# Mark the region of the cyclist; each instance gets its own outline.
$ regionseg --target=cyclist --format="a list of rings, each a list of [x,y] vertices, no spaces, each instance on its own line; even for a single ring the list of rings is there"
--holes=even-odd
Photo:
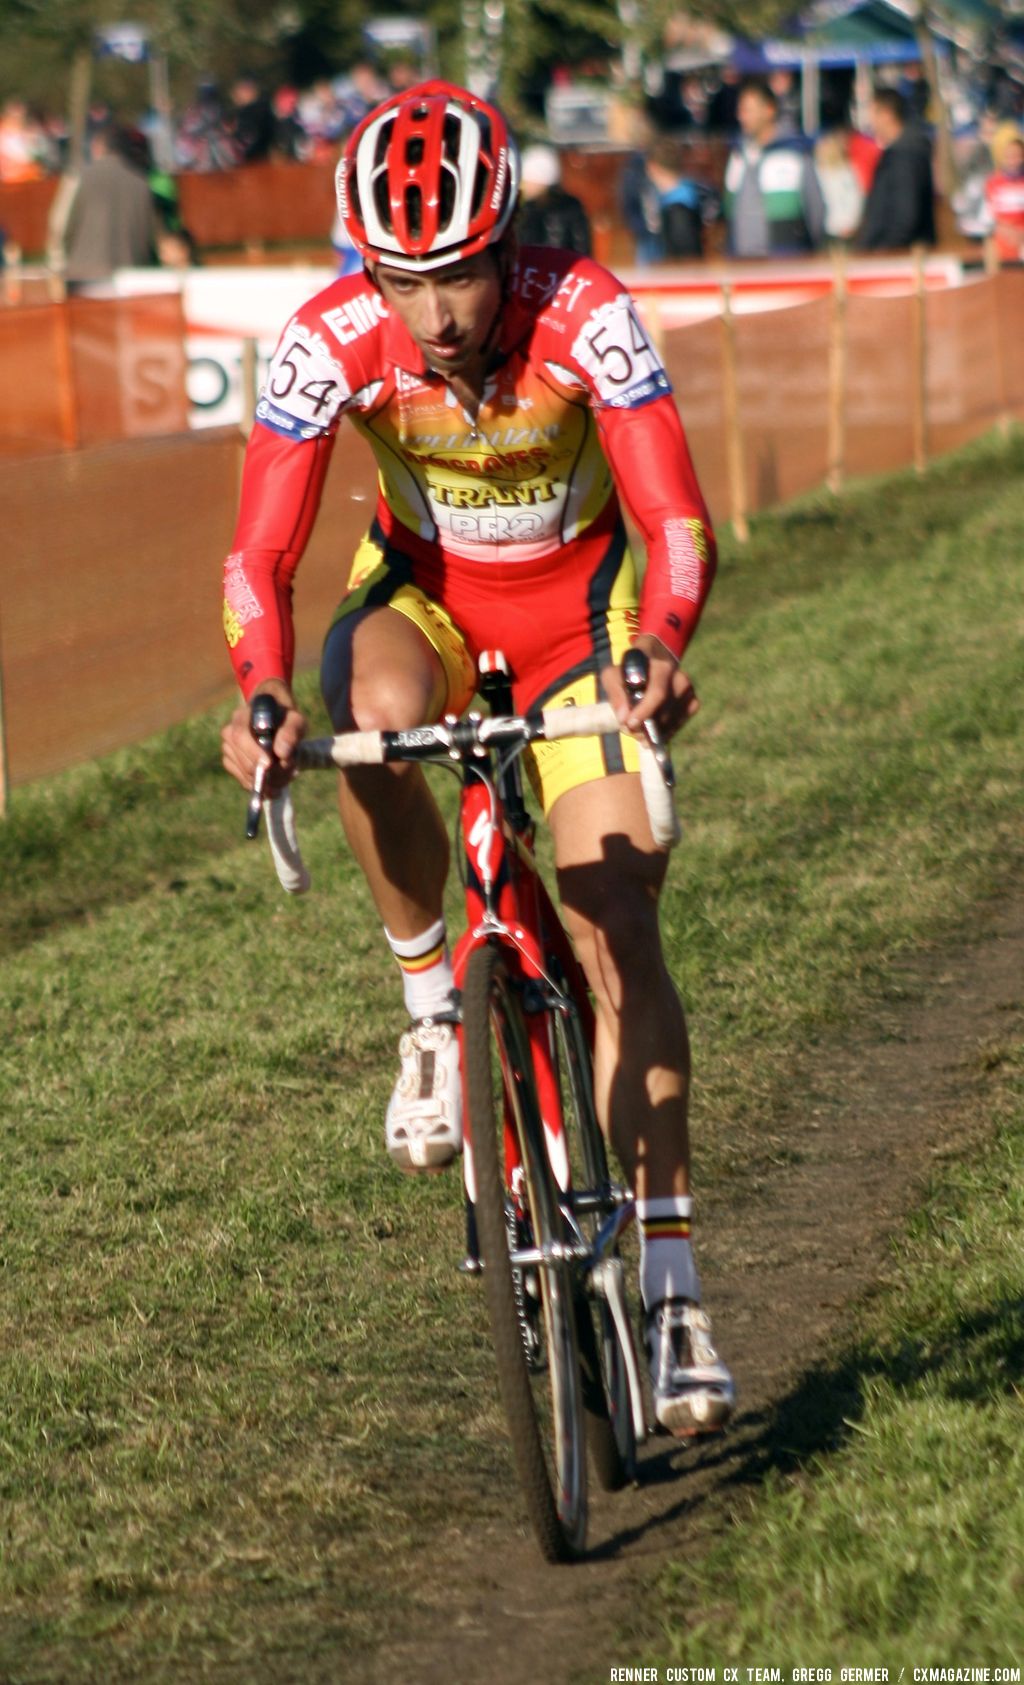
[[[358,550],[322,655],[322,689],[335,729],[411,727],[469,704],[481,651],[500,646],[510,660],[516,708],[610,699],[624,724],[622,737],[536,746],[528,769],[551,827],[562,908],[596,1001],[595,1073],[601,1117],[635,1191],[642,1242],[641,1275],[657,1417],[673,1433],[717,1430],[733,1410],[732,1377],[714,1349],[691,1247],[687,1120],[689,1056],[684,1014],[661,954],[657,907],[666,858],[653,844],[640,789],[635,739],[650,716],[670,735],[697,710],[697,696],[679,664],[715,570],[714,539],[665,372],[621,283],[587,257],[516,244],[518,154],[500,112],[463,89],[433,81],[396,95],[365,117],[351,135],[338,168],[339,211],[365,273],[338,280],[301,308],[285,330],[268,371],[246,457],[239,521],[225,568],[225,630],[243,697],[270,691],[287,710],[273,749],[285,777],[307,724],[291,693],[291,580],[314,522],[336,431],[344,414],[370,442],[380,468],[377,513]],[[384,1121],[387,1148],[402,1170],[438,1169],[461,1149],[461,1096],[442,894],[448,866],[447,833],[420,768],[407,765],[347,772],[340,781],[340,815],[400,967],[410,1025],[400,1039],[401,1071]],[[223,732],[224,766],[247,786],[262,759],[241,705]],[[617,667],[631,643],[648,653],[651,674],[644,699],[631,706]],[[647,543],[648,563],[640,599],[615,484]]]

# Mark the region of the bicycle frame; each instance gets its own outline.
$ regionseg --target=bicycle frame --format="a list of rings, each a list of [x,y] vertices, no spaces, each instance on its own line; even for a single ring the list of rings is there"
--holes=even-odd
[[[533,849],[535,826],[522,803],[517,762],[502,775],[477,763],[466,766],[460,800],[460,830],[466,865],[465,887],[467,927],[454,948],[453,965],[456,987],[462,989],[471,954],[484,943],[499,943],[523,991],[524,1014],[548,1154],[555,1180],[565,1198],[563,1210],[576,1239],[575,1254],[592,1269],[601,1266],[635,1216],[634,1199],[624,1197],[601,1225],[592,1245],[585,1240],[575,1219],[577,1212],[602,1208],[609,1190],[573,1188],[549,1009],[577,1017],[586,1044],[593,1050],[595,1021],[584,974],[539,871]],[[473,1199],[471,1139],[465,1162],[467,1193]],[[506,1120],[506,1148],[511,1166],[515,1164],[514,1133]],[[589,1071],[578,1070],[578,1076],[589,1081]],[[537,1262],[523,1254],[518,1263]]]

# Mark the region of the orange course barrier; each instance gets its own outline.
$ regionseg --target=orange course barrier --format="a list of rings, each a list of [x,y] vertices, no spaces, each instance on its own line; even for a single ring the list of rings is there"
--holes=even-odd
[[[161,730],[234,691],[229,660],[220,625],[221,565],[230,543],[236,509],[243,442],[235,428],[165,439],[130,442],[0,464],[0,504],[5,514],[5,560],[0,575],[0,642],[9,783],[14,786],[61,770]],[[352,555],[373,510],[377,475],[369,451],[351,434],[324,495],[321,518],[298,578],[296,593],[297,661],[305,667],[316,661],[327,623],[340,597]]]
[[[177,432],[187,428],[185,327],[180,294],[168,293],[117,299],[74,298],[58,303],[12,305],[0,308],[0,358],[6,402],[0,412],[0,456],[88,445],[116,439]]]
[[[233,528],[243,441],[234,428],[161,439],[139,439],[0,464],[0,503],[5,513],[5,560],[0,575],[0,652],[11,785],[48,774],[154,732],[231,692],[228,662],[219,628],[220,567]],[[1024,272],[1016,270],[948,291],[890,298],[841,297],[680,327],[663,335],[664,355],[714,518],[719,525],[807,490],[825,480],[894,469],[961,444],[1011,416],[1024,417]],[[376,499],[376,470],[368,448],[350,428],[327,481],[320,518],[296,583],[297,661],[311,665]],[[34,402],[39,381],[22,373],[5,384],[23,407]],[[30,318],[28,309],[0,321]]]
[[[202,251],[228,247],[269,246],[299,242],[327,245],[335,213],[334,166],[332,162],[300,164],[274,161],[222,172],[181,172],[176,177],[183,220]],[[618,183],[628,151],[611,148],[598,151],[566,151],[563,161],[566,185],[582,199],[593,221],[600,257],[618,262],[631,262],[633,246],[621,223]],[[39,257],[46,251],[48,217],[57,186],[56,176],[36,182],[0,185],[0,229],[28,256]]]
[[[948,451],[1011,417],[1024,418],[1024,270],[1008,271],[945,291],[887,297],[836,294],[807,303],[728,318],[717,317],[667,331],[661,337],[662,350],[703,487],[716,522],[731,518],[740,527],[745,516],[828,482],[839,487],[845,477],[890,471]],[[729,405],[730,356],[733,362],[734,406]]]

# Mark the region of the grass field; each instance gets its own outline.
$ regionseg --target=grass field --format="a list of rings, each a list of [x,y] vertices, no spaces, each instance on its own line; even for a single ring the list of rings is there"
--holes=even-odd
[[[50,783],[21,790],[0,833],[3,1205],[0,1288],[0,1680],[15,1682],[324,1679],[418,1617],[404,1572],[449,1526],[516,1508],[477,1292],[456,1274],[462,1221],[455,1179],[402,1180],[384,1160],[381,1123],[401,1020],[395,978],[321,780],[299,792],[314,893],[298,904],[281,898],[263,851],[240,843],[243,800],[218,770],[213,717]],[[772,1120],[794,1056],[853,1023],[866,1004],[901,990],[900,956],[964,929],[977,905],[1022,881],[1024,443],[990,441],[932,469],[760,520],[745,551],[729,548],[691,664],[705,707],[677,754],[687,835],[665,898],[666,941],[689,1008],[700,1080],[694,1123],[698,1183],[718,1190],[772,1156]],[[726,1551],[700,1568],[667,1576],[668,1633],[650,1628],[651,1645],[687,1644],[695,1606],[715,1643],[748,1644],[778,1621],[777,1590],[800,1573],[808,1539],[836,1536],[836,1549],[792,1613],[825,1643],[856,1632],[857,1610],[881,1609],[894,1636],[941,1607],[950,1635],[989,1655],[1020,1585],[978,1546],[977,1514],[1019,1561],[1020,1379],[1019,1124],[1012,1047],[1005,1050],[998,1200],[975,1166],[956,1173],[905,1244],[906,1285],[889,1310],[875,1306],[845,1358],[870,1376],[858,1441],[741,1513]],[[901,1562],[878,1551],[857,1506],[908,1503],[921,1523]],[[937,1355],[919,1374],[898,1370],[902,1350],[912,1371],[923,1328]],[[1001,1597],[989,1631],[988,1601],[971,1590],[997,1579]],[[976,1277],[962,1268],[961,1207]],[[979,1457],[964,1418],[987,1434]]]
[[[859,1307],[853,1336],[813,1366],[767,1431],[792,1447],[753,1499],[738,1502],[726,1534],[699,1560],[676,1559],[664,1572],[641,1623],[654,1664],[719,1663],[792,1668],[810,1665],[892,1668],[960,1666],[1018,1669],[1024,1665],[1024,1073],[1024,1045],[1018,1039],[987,1047],[986,1134],[995,1138],[984,1153],[935,1177],[928,1199],[898,1244],[893,1278],[879,1297]],[[841,1447],[828,1456],[804,1454],[801,1447],[823,1420],[834,1422]]]

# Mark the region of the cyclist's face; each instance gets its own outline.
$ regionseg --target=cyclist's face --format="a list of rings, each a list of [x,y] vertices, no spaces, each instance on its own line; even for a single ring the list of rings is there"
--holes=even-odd
[[[380,264],[374,274],[386,304],[402,321],[432,370],[442,374],[470,374],[490,338],[502,298],[501,276],[495,252],[486,250],[466,259],[423,274],[406,272]]]

